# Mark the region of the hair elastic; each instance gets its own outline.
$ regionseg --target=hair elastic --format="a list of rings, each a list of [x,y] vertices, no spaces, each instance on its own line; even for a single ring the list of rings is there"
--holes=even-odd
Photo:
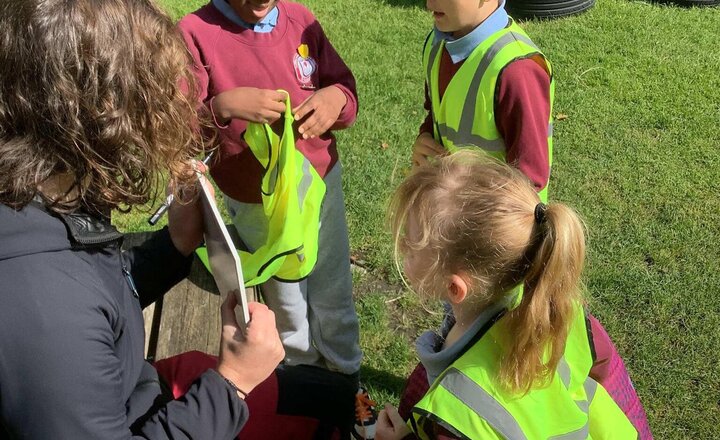
[[[220,124],[215,113],[213,106],[214,101],[217,95],[214,95],[209,101],[208,105],[212,119],[217,128],[223,129],[227,128],[231,125],[229,120],[224,124]]]
[[[546,219],[546,213],[548,206],[542,202],[537,204],[534,210],[534,215],[535,221],[537,224],[541,224],[545,223]]]

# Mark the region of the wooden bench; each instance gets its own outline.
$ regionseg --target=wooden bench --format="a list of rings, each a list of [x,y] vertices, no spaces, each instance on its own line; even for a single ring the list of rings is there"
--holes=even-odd
[[[196,257],[193,262],[189,276],[175,286],[159,300],[149,306],[143,311],[145,323],[145,352],[148,359],[161,359],[191,350],[196,350],[211,354],[218,355],[221,327],[220,306],[222,302],[213,278]],[[149,232],[126,234],[123,246],[125,249],[141,244],[150,236]],[[255,300],[257,296],[254,287],[246,290],[249,301]]]

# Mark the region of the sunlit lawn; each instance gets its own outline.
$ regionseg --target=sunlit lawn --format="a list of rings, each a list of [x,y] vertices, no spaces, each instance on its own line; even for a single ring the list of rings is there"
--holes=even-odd
[[[624,357],[649,416],[656,438],[714,438],[720,423],[720,275],[720,150],[720,9],[680,9],[633,1],[602,0],[590,12],[569,19],[523,23],[526,29],[554,63],[557,85],[555,113],[568,116],[556,124],[551,197],[577,207],[589,227],[589,261],[586,282],[593,312],[603,321]],[[355,276],[365,355],[364,380],[379,399],[397,400],[403,380],[416,361],[410,341],[418,331],[437,319],[398,286],[382,221],[386,199],[409,165],[409,149],[423,115],[420,48],[431,23],[420,2],[405,0],[309,0],[304,2],[316,13],[339,52],[357,75],[362,110],[356,125],[338,136],[345,172],[345,188],[353,253],[370,267],[368,274]],[[176,18],[204,3],[199,1],[161,0]],[[142,229],[146,213],[115,217],[116,223],[127,229]]]

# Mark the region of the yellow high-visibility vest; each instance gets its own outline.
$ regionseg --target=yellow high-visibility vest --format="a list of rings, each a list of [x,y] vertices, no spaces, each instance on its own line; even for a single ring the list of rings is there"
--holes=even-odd
[[[426,82],[431,99],[432,115],[434,124],[433,135],[436,141],[443,145],[452,153],[459,148],[473,146],[478,147],[490,155],[504,162],[506,161],[506,146],[497,129],[494,111],[496,85],[501,72],[507,65],[516,60],[537,55],[542,58],[551,80],[550,87],[550,118],[548,122],[548,154],[549,166],[552,166],[552,129],[552,112],[554,100],[554,82],[551,65],[544,55],[519,26],[511,19],[511,24],[505,28],[494,33],[477,46],[452,78],[441,99],[438,82],[440,62],[445,42],[441,40],[435,43],[432,32],[427,38],[423,53],[423,62],[426,74]],[[542,201],[547,202],[547,185],[539,194]]]
[[[475,344],[436,379],[426,394],[413,409],[410,426],[422,440],[433,439],[433,432],[428,432],[432,422],[438,424],[461,438],[523,440],[546,439],[573,439],[584,440],[615,439],[619,440],[636,439],[639,435],[629,420],[603,387],[588,376],[593,362],[587,330],[587,322],[582,307],[578,307],[567,339],[564,354],[550,382],[545,386],[532,388],[526,395],[514,395],[498,382],[499,360],[502,356],[504,341],[510,337],[501,317]]]
[[[271,277],[284,281],[299,281],[311,273],[317,261],[321,207],[326,189],[325,183],[309,161],[295,146],[290,99],[286,99],[286,110],[283,116],[284,122],[282,135],[278,136],[269,125],[250,122],[244,134],[244,139],[264,169],[261,184],[262,205],[268,227],[267,241],[252,253],[239,250],[246,287],[264,283]],[[202,248],[197,252],[205,266],[209,268],[206,251]]]

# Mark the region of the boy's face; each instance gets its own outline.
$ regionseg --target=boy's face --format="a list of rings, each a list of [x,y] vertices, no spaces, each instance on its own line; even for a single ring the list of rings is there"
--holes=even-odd
[[[435,25],[439,31],[452,34],[457,38],[465,35],[471,31],[481,23],[494,9],[487,10],[489,5],[483,6],[486,0],[426,0],[426,6],[428,10],[432,12]]]
[[[263,19],[275,6],[279,0],[227,0],[230,5],[242,20],[248,23],[256,23]]]

